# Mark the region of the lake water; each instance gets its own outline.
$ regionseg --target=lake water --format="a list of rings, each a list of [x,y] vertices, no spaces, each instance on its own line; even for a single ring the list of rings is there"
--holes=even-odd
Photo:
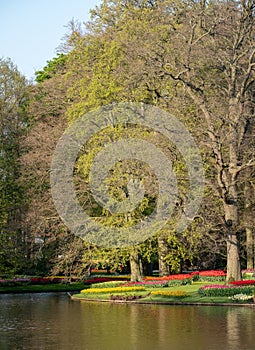
[[[135,350],[249,350],[255,350],[255,308],[245,307],[179,306],[147,305],[115,304],[72,301],[66,294],[46,293],[38,294],[0,295],[0,350],[7,350]]]

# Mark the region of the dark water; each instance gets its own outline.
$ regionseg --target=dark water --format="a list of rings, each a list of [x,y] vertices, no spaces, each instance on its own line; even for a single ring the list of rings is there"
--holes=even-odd
[[[210,307],[146,305],[140,305],[99,303],[91,303],[75,301],[71,301],[66,294],[25,294],[21,295],[0,295],[0,350],[84,350],[167,350],[255,350],[255,309],[243,307]]]

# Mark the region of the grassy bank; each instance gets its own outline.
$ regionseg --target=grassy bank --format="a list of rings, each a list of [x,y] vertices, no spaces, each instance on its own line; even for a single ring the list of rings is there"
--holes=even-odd
[[[146,303],[187,304],[220,304],[251,305],[255,305],[253,302],[241,301],[235,302],[231,299],[226,296],[216,297],[201,296],[199,293],[199,288],[209,283],[194,282],[189,285],[184,285],[176,287],[152,288],[147,287],[142,291],[137,291],[122,293],[109,293],[85,293],[74,294],[72,297],[73,300],[82,300],[115,301],[120,302],[131,301],[135,303]],[[169,293],[171,295],[160,295],[160,291],[165,294]],[[221,284],[225,284],[222,281]]]

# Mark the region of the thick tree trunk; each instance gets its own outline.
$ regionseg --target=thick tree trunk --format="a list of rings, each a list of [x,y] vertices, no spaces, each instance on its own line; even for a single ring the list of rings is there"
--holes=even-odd
[[[239,244],[236,229],[237,231],[238,214],[237,209],[237,205],[234,200],[232,204],[229,203],[224,205],[225,209],[225,219],[227,227],[228,232],[227,233],[227,278],[226,276],[227,282],[233,280],[240,280],[241,278],[240,256],[239,251]]]
[[[253,232],[251,228],[250,227],[246,227],[246,240],[247,258],[247,269],[254,269],[254,241]]]
[[[244,222],[246,234],[246,242],[247,264],[247,269],[252,269],[255,267],[254,256],[255,251],[254,242],[254,237],[252,225],[253,221],[252,205],[254,193],[250,186],[248,182],[246,181],[244,189]],[[247,173],[247,178],[250,178],[251,176],[250,172]]]
[[[231,234],[231,233],[227,235],[227,282],[234,280],[236,281],[241,279],[241,274],[240,263],[239,254],[238,239],[236,234]]]
[[[228,136],[229,144],[229,163],[225,179],[226,191],[224,194],[224,199],[225,219],[228,231],[227,234],[227,283],[231,280],[240,280],[241,278],[240,256],[239,251],[239,245],[237,233],[239,221],[237,180],[238,172],[238,154],[239,150],[238,141],[239,137],[237,125],[237,118],[240,108],[237,98],[231,96],[229,100],[229,118],[231,122],[229,124],[229,132]],[[232,75],[235,77],[236,69],[233,65]]]
[[[133,282],[142,281],[143,275],[143,271],[141,259],[138,252],[134,249],[133,249],[130,254],[130,261],[131,277],[131,281]]]
[[[162,235],[161,234],[158,238],[158,254],[159,272],[159,276],[166,276],[170,274],[169,264],[165,261],[167,255],[169,251],[166,239],[167,238]]]

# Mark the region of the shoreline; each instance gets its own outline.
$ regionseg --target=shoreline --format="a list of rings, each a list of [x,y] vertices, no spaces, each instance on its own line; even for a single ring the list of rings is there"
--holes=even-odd
[[[228,303],[206,302],[187,302],[159,301],[153,301],[131,300],[121,300],[99,299],[91,299],[79,297],[70,296],[70,299],[75,301],[96,302],[101,302],[105,303],[105,302],[117,304],[132,304],[153,305],[165,305],[182,306],[180,305],[187,306],[242,306],[255,308],[255,303],[234,303],[230,302]]]

